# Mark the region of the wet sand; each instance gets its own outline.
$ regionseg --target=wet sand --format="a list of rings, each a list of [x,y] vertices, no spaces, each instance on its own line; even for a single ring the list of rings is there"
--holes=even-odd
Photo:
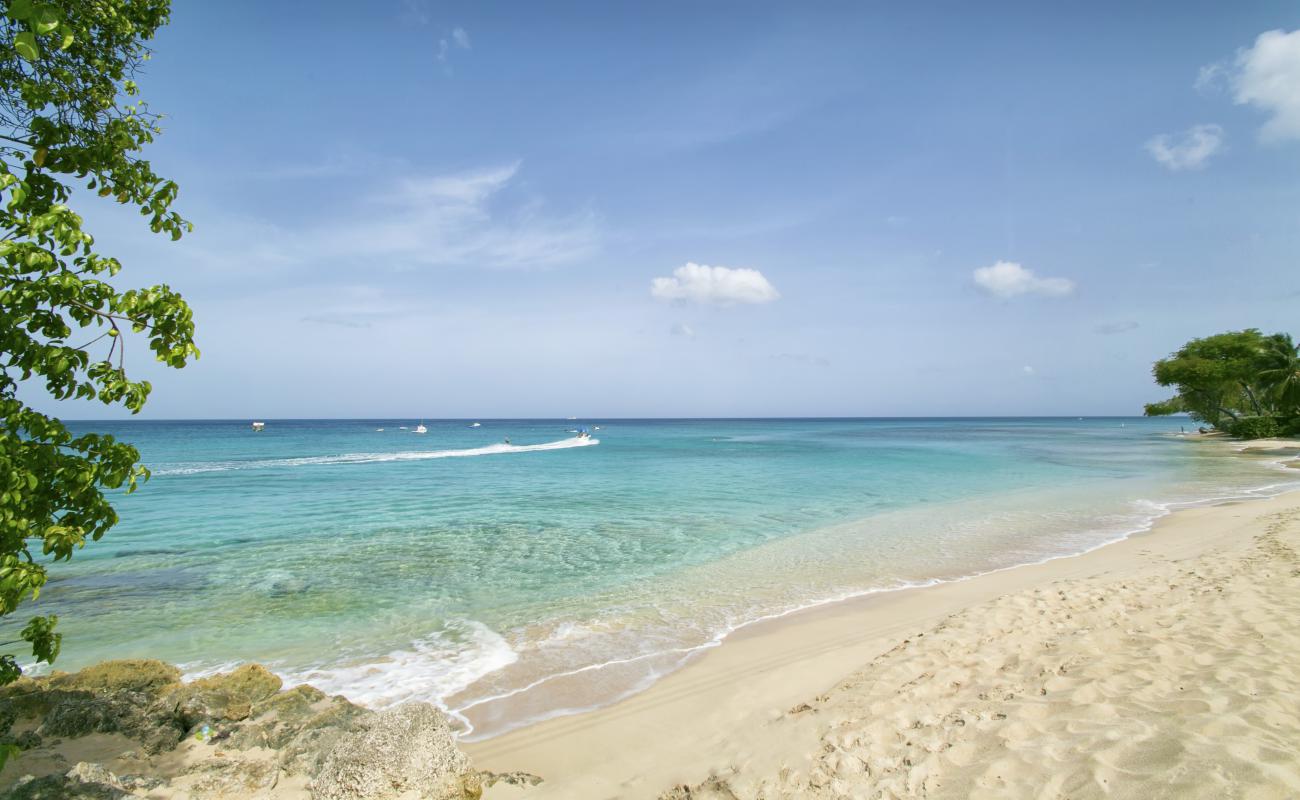
[[[464,747],[480,770],[530,772],[545,779],[537,786],[495,784],[484,797],[571,798],[679,798],[1117,796],[1288,797],[1300,795],[1300,574],[1300,492],[1272,499],[1181,511],[1159,522],[1152,531],[1088,553],[933,587],[865,597],[750,626],[640,694],[603,709],[544,722]]]

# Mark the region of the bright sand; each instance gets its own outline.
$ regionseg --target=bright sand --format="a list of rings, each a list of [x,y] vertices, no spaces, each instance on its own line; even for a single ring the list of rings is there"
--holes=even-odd
[[[1153,531],[1080,555],[957,582],[866,597],[750,626],[638,695],[607,708],[543,722],[465,747],[480,770],[532,772],[545,780],[536,787],[495,784],[485,798],[654,798],[681,785],[674,797],[719,798],[838,797],[1300,797],[1300,498],[1295,492],[1277,498],[1180,511],[1160,521]]]

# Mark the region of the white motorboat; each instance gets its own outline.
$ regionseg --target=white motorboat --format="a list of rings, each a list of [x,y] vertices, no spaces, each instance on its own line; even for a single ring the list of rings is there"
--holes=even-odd
[[[418,434],[423,434],[427,433],[427,429],[425,425],[421,422],[412,432]]]
[[[265,427],[265,423],[260,421],[254,421],[251,425],[252,430],[255,432],[262,432]]]

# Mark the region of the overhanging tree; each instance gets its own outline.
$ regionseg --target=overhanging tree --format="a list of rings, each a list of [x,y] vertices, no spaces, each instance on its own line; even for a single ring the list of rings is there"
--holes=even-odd
[[[1291,337],[1284,333],[1265,335],[1256,329],[1244,329],[1192,340],[1169,357],[1155,362],[1152,372],[1158,385],[1176,388],[1177,392],[1171,399],[1146,405],[1145,413],[1152,416],[1186,412],[1196,419],[1221,428],[1227,428],[1248,418],[1262,418],[1281,421],[1300,415],[1300,355]]]
[[[47,579],[45,563],[68,559],[89,540],[99,540],[119,519],[105,493],[112,490],[133,491],[148,475],[134,447],[98,433],[74,436],[59,420],[37,412],[18,398],[19,385],[42,387],[54,398],[93,400],[139,412],[151,391],[148,381],[131,381],[126,372],[126,340],[143,340],[159,362],[178,368],[196,356],[191,311],[179,294],[165,285],[122,291],[107,281],[122,269],[117,259],[98,253],[70,201],[100,196],[138,209],[151,230],[178,239],[192,227],[171,208],[178,186],[158,175],[140,153],[160,131],[157,118],[139,98],[134,76],[149,55],[147,43],[169,18],[169,0],[0,0],[0,499],[0,624],[10,620],[22,603],[36,598]],[[6,637],[6,646],[26,643],[38,663],[55,660],[61,641],[52,615],[35,617]],[[16,652],[0,653],[0,685],[20,676]]]

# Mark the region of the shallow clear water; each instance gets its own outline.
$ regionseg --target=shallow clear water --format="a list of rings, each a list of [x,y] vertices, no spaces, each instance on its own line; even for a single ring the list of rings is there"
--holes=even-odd
[[[1086,550],[1141,529],[1176,504],[1273,492],[1298,482],[1263,459],[1238,455],[1227,445],[1181,440],[1178,420],[1100,419],[553,421],[427,421],[427,435],[411,432],[418,420],[272,421],[257,435],[242,421],[87,423],[72,427],[107,431],[136,444],[155,475],[138,494],[117,499],[123,522],[107,537],[60,566],[38,606],[62,616],[64,670],[109,657],[158,657],[200,672],[242,661],[264,662],[286,675],[376,706],[416,698],[440,703],[476,737],[635,691],[749,621],[835,598],[920,584]],[[595,443],[574,440],[574,425],[594,426]]]

